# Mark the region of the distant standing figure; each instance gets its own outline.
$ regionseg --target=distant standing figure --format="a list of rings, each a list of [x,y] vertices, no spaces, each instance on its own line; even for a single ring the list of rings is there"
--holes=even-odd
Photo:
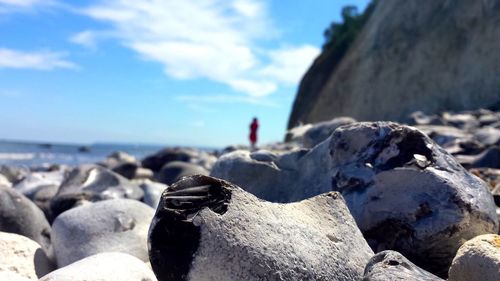
[[[249,138],[251,145],[251,150],[255,150],[256,149],[257,137],[257,131],[259,126],[258,119],[254,117],[252,122],[250,125],[250,133]]]

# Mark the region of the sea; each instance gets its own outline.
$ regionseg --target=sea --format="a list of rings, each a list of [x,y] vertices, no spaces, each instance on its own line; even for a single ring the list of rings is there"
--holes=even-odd
[[[41,143],[13,141],[4,141],[0,140],[0,165],[4,164],[20,166],[36,167],[47,166],[54,164],[62,164],[71,166],[75,166],[83,164],[95,163],[104,159],[113,152],[122,151],[134,156],[139,160],[148,155],[153,154],[165,147],[160,145],[145,145],[123,144],[93,144],[89,145],[67,144]]]

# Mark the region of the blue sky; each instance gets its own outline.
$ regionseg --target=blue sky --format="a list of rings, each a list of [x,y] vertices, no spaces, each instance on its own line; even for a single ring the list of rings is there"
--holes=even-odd
[[[100,142],[211,146],[221,147],[226,145],[247,142],[248,126],[254,115],[260,119],[259,142],[266,143],[282,140],[293,100],[301,77],[317,55],[323,42],[323,32],[332,20],[339,20],[341,7],[350,4],[364,8],[369,0],[319,0],[311,1],[289,0],[111,0],[93,1],[22,0],[0,0],[0,135],[0,139],[86,143]]]

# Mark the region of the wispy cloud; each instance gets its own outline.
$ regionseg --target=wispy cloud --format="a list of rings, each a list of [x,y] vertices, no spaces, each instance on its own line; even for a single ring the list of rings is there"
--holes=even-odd
[[[192,104],[198,105],[221,104],[229,104],[240,103],[257,105],[277,108],[281,106],[265,97],[256,97],[252,96],[234,95],[220,94],[218,95],[205,95],[201,96],[195,95],[184,95],[176,96],[175,100]]]
[[[97,42],[97,33],[94,31],[88,30],[86,30],[75,34],[71,37],[70,37],[69,41],[73,43],[78,44],[91,49],[95,49],[97,45],[96,40]]]
[[[77,65],[70,61],[66,60],[66,54],[64,53],[48,51],[28,52],[21,51],[3,48],[0,48],[0,68],[24,69],[45,70],[51,70],[60,68],[67,69],[73,69],[77,68]]]
[[[0,0],[0,5],[7,6],[29,7],[31,7],[37,4],[43,3],[45,1],[41,0]]]
[[[255,97],[264,97],[274,92],[283,84],[296,83],[319,50],[312,46],[290,46],[285,49],[274,50],[262,48],[262,42],[277,37],[279,33],[273,24],[268,12],[267,2],[263,0],[193,0],[173,1],[155,0],[145,1],[123,0],[107,0],[83,9],[82,13],[94,19],[110,23],[112,27],[111,33],[127,47],[137,52],[143,59],[160,63],[168,76],[178,79],[192,79],[203,78],[225,84],[234,90]],[[95,44],[89,30],[74,36],[72,41],[85,45]]]

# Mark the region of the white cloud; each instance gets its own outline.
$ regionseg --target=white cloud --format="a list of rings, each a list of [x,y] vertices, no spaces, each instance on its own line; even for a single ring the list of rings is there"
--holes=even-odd
[[[42,0],[0,0],[0,5],[6,5],[24,7],[30,7],[43,2]]]
[[[293,85],[299,81],[304,73],[313,62],[314,58],[318,56],[320,51],[318,48],[307,45],[304,46],[291,48],[287,48],[271,51],[269,55],[271,59],[271,64],[265,67],[261,70],[261,74],[269,77],[273,77],[281,82]]]
[[[104,0],[81,11],[94,19],[110,23],[113,28],[108,32],[118,39],[127,47],[137,52],[143,59],[160,63],[167,75],[177,79],[191,79],[204,78],[224,84],[236,91],[245,93],[253,97],[263,97],[275,92],[281,84],[298,83],[298,78],[312,61],[311,55],[320,51],[313,46],[289,47],[285,50],[263,50],[259,44],[263,40],[268,40],[279,34],[269,18],[265,0],[191,0],[175,1],[155,0],[145,1],[123,0]],[[74,36],[72,41],[85,45],[93,45],[95,37],[89,30]],[[293,60],[289,62],[284,60],[289,58]]]
[[[97,42],[96,44],[97,39],[96,32],[90,30],[86,30],[73,35],[69,40],[74,43],[78,44],[91,49],[95,49]]]
[[[59,68],[70,69],[74,69],[78,67],[73,63],[65,59],[66,55],[63,53],[47,51],[31,52],[26,52],[14,50],[10,49],[0,48],[0,68],[26,69],[45,70],[50,70]]]

